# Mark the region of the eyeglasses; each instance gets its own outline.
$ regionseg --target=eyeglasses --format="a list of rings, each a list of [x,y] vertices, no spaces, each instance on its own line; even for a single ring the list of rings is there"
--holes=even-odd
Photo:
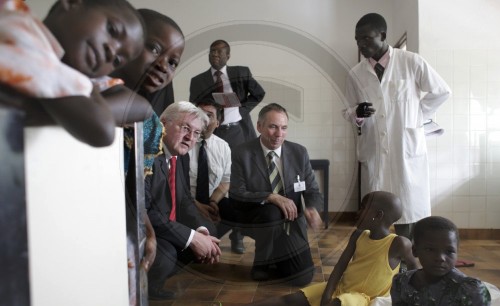
[[[187,134],[192,135],[193,138],[198,139],[201,137],[201,131],[197,130],[195,130],[193,131],[189,126],[185,124],[180,124],[182,125],[178,125],[178,126],[183,134],[185,135]]]

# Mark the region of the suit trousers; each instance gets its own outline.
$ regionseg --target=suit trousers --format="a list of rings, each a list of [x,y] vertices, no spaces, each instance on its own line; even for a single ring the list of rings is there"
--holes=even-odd
[[[148,273],[148,288],[150,292],[158,291],[163,288],[167,279],[179,271],[179,269],[193,261],[195,257],[192,251],[188,248],[182,251],[175,248],[175,246],[165,239],[160,236],[157,236],[157,253],[153,264]]]
[[[306,222],[303,215],[292,222],[286,222],[289,231],[284,227],[285,221],[281,211],[277,206],[270,204],[263,205],[252,203],[230,203],[230,208],[226,207],[220,210],[223,222],[242,228],[242,232],[255,240],[255,251],[254,266],[264,266],[275,265],[281,277],[286,279],[291,285],[298,286],[303,286],[309,283],[312,279],[314,271],[314,267],[306,233]]]
[[[241,125],[241,121],[239,124],[226,126],[227,125],[221,125],[216,129],[214,133],[219,137],[226,141],[229,145],[230,149],[232,149],[236,146],[246,141]]]
[[[165,282],[169,277],[175,273],[175,268],[177,261],[177,251],[175,247],[168,241],[160,237],[157,237],[157,253],[153,264],[150,269],[148,273],[148,287],[150,292],[154,292],[159,290],[163,288]]]
[[[408,224],[394,224],[395,231],[397,235],[407,237],[411,242],[413,238],[413,230],[415,223],[410,223]]]

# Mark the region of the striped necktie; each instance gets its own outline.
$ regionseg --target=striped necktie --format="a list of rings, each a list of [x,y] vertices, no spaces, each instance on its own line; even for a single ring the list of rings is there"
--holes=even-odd
[[[277,167],[273,159],[273,157],[277,154],[273,151],[270,151],[267,155],[268,160],[268,164],[269,176],[271,184],[272,192],[282,194],[283,190],[283,184]]]

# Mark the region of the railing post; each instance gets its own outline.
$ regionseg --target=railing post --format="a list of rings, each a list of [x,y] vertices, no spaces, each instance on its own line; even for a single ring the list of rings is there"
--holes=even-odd
[[[143,136],[143,122],[138,122],[134,124],[134,146],[131,154],[126,181],[127,215],[127,237],[132,243],[134,251],[134,273],[131,274],[133,278],[133,288],[128,288],[135,293],[130,297],[134,299],[130,305],[144,306],[148,306],[147,283],[147,273],[140,265],[144,252],[146,237],[146,230],[144,222],[145,207],[144,188],[144,159]]]
[[[28,257],[27,218],[25,183],[24,142],[24,113],[18,110],[3,107],[0,102],[0,232],[0,304],[5,305],[30,306],[30,291]]]

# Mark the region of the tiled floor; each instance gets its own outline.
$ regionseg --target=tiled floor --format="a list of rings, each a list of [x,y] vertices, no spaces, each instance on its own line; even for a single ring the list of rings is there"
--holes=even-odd
[[[231,254],[229,241],[226,234],[221,243],[221,247],[223,254],[221,263],[212,266],[197,264],[192,264],[170,279],[165,285],[165,289],[176,291],[177,299],[163,302],[150,301],[150,306],[184,305],[196,306],[229,305],[242,305],[268,297],[295,292],[297,288],[288,286],[281,281],[255,282],[250,279],[250,270],[253,259],[253,240],[245,236],[244,242],[247,250],[244,255]],[[309,238],[316,271],[313,282],[320,282],[327,280],[343,249],[353,228],[352,226],[335,224],[327,229],[317,233],[310,232]],[[467,275],[476,277],[500,287],[500,240],[463,240],[460,244],[459,259],[475,261],[475,267],[460,268]]]

